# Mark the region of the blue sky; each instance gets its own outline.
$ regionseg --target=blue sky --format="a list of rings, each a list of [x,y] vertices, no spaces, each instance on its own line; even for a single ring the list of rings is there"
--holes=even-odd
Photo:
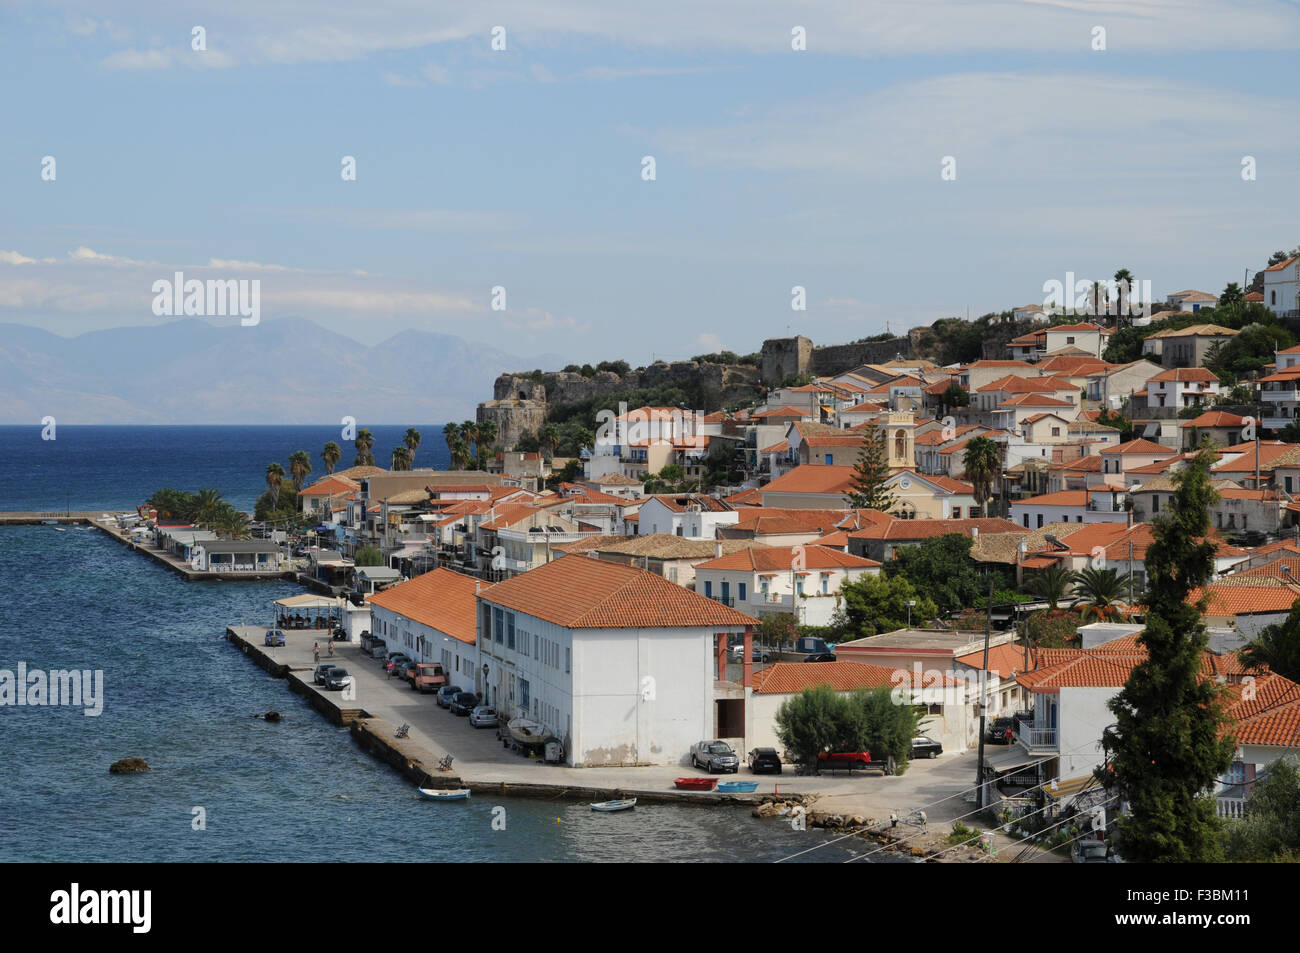
[[[959,315],[1042,301],[1044,281],[1130,269],[1159,295],[1190,287],[1216,292],[1279,248],[1299,245],[1300,107],[1294,81],[1300,10],[1296,2],[852,2],[611,5],[598,3],[250,3],[118,3],[107,18],[101,3],[0,3],[0,62],[9,92],[0,108],[6,147],[0,154],[0,321],[39,325],[62,334],[160,321],[150,311],[152,281],[182,269],[188,277],[260,277],[263,322],[294,315],[369,342],[411,327],[453,333],[518,353],[568,353],[574,360],[680,358],[721,346],[743,352],[792,331],[828,344]],[[807,287],[808,311],[790,310],[791,286]],[[507,288],[507,311],[488,309],[494,285]],[[342,156],[357,157],[357,181],[340,179]],[[805,26],[808,50],[790,50],[790,29]],[[656,157],[657,180],[641,181],[641,156]],[[957,158],[957,180],[940,180],[942,156]],[[505,26],[507,51],[490,50],[492,26]],[[206,28],[207,51],[190,49],[192,26]],[[56,158],[57,180],[40,180],[43,156]],[[1257,180],[1242,181],[1241,158],[1256,157]],[[1106,50],[1091,50],[1093,26],[1106,27]]]

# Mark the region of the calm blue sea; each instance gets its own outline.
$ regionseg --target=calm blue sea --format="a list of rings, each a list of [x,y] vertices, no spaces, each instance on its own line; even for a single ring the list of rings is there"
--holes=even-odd
[[[354,465],[355,447],[341,437],[341,428],[322,426],[57,426],[54,440],[42,440],[42,427],[0,426],[0,510],[97,509],[133,508],[160,487],[194,491],[206,486],[221,489],[229,502],[250,513],[258,496],[266,490],[265,471],[270,462],[279,462],[287,471],[289,454],[302,449],[310,454],[314,469],[308,482],[326,473],[319,454],[327,441],[334,440],[345,452],[338,469]],[[415,426],[424,439],[414,458],[417,467],[447,468],[449,456],[441,425],[403,425],[367,425],[376,439],[373,452],[377,465],[386,467],[409,426]]]
[[[222,638],[227,623],[265,620],[271,600],[302,590],[289,583],[189,583],[94,530],[38,526],[0,527],[0,668],[103,670],[105,710],[96,718],[71,708],[0,707],[0,732],[5,770],[0,789],[0,860],[155,861],[367,860],[668,861],[772,860],[825,841],[825,835],[753,819],[743,810],[652,806],[622,815],[595,814],[584,805],[480,797],[464,804],[432,805],[415,799],[410,784],[372,759]],[[218,487],[232,502],[252,507],[266,464],[302,447],[314,453],[338,431],[309,427],[60,428],[55,443],[41,442],[38,428],[0,428],[0,507],[21,510],[121,508],[134,505],[159,486]],[[426,442],[417,457],[421,464],[446,465],[440,427],[421,427]],[[146,758],[154,770],[140,776],[110,776],[108,765],[131,754]],[[404,427],[376,427],[376,457],[399,439]],[[841,861],[850,854],[833,844],[800,860]],[[492,830],[492,806],[507,807],[507,830]],[[271,708],[286,713],[278,726],[250,717]],[[207,830],[193,830],[194,808],[203,808]]]

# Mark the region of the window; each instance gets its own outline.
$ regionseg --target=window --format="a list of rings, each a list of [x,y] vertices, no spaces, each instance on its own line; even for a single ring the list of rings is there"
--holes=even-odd
[[[526,709],[529,705],[530,699],[530,685],[528,681],[521,678],[518,682],[522,707]]]
[[[538,635],[534,634],[534,658],[540,660],[540,640]]]
[[[821,591],[823,595],[828,594],[828,579],[824,574],[821,581]]]
[[[1160,502],[1158,494],[1153,494],[1152,501],[1152,513],[1158,513],[1160,508]]]
[[[746,599],[746,583],[742,582],[738,582],[738,600],[743,603]]]
[[[1286,476],[1284,479],[1284,483],[1285,491],[1290,495],[1293,491],[1293,478],[1290,476]]]
[[[571,671],[571,647],[565,647],[565,672],[568,673]]]
[[[1038,513],[1037,516],[1037,528],[1041,528],[1043,525],[1043,513]]]
[[[1075,344],[1075,336],[1067,336],[1066,341],[1067,345],[1071,345]]]
[[[706,598],[712,598],[712,580],[706,580],[704,584],[704,594]]]
[[[727,603],[730,597],[730,582],[725,580],[721,582],[721,601]]]
[[[504,639],[504,617],[503,610],[499,608],[493,608],[493,632],[495,640],[498,644],[502,643]]]
[[[1062,434],[1059,426],[1051,427],[1051,435],[1054,437],[1058,437]]]
[[[802,596],[804,593],[804,581],[802,578],[796,581],[796,591],[798,595]]]
[[[1030,518],[1029,514],[1027,512],[1023,517],[1023,523],[1025,528],[1029,528]]]
[[[957,519],[962,518],[962,508],[955,505],[952,509],[952,518]]]
[[[515,633],[515,617],[514,613],[505,613],[506,625],[506,637],[507,647],[512,650],[516,648]]]

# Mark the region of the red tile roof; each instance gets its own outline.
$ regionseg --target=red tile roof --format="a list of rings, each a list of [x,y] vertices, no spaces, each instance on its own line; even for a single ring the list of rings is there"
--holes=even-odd
[[[794,468],[761,488],[763,493],[805,493],[845,495],[851,488],[855,467],[847,465],[802,465]]]
[[[716,627],[736,629],[757,624],[756,619],[669,581],[656,574],[602,560],[573,556],[562,558],[482,590],[480,599],[568,628],[683,628]]]
[[[877,568],[882,565],[877,561],[816,545],[810,544],[804,546],[758,547],[746,549],[697,564],[695,570],[738,570],[744,572],[792,571],[798,562],[802,570],[857,569]]]
[[[915,675],[907,669],[882,666],[852,661],[837,661],[813,664],[778,662],[754,674],[754,694],[791,694],[822,685],[829,685],[833,690],[841,692],[913,684]],[[962,683],[946,674],[943,678],[943,687],[955,687]],[[923,687],[931,687],[927,681]]]
[[[414,621],[426,625],[467,644],[475,644],[476,618],[475,590],[480,586],[480,581],[445,568],[438,568],[371,596],[367,600],[370,605],[388,609]]]

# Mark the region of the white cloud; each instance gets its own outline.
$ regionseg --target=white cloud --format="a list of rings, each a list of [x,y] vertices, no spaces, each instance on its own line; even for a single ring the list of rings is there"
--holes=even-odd
[[[254,270],[284,271],[286,266],[260,263],[255,262],[210,258],[207,267],[215,269],[238,270],[244,271]]]
[[[12,265],[18,265],[34,263],[35,259],[30,258],[14,251],[0,250],[0,263]]]
[[[716,353],[722,350],[721,338],[718,334],[710,333],[700,333],[696,339],[696,345],[703,350],[704,353]]]

